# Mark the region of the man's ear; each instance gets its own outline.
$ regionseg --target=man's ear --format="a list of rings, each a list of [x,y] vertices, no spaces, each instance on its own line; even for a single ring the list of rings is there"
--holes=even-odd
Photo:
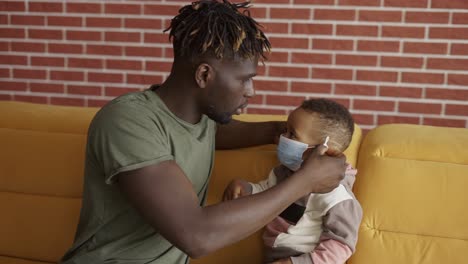
[[[195,72],[195,80],[200,88],[205,88],[209,82],[211,82],[214,78],[214,70],[212,66],[206,63],[201,63],[197,68]]]

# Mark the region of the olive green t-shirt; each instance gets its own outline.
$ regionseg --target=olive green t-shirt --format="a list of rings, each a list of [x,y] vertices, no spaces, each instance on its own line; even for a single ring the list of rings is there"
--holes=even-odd
[[[104,263],[124,263],[128,264],[153,263],[188,263],[187,255],[174,246],[164,238],[143,219],[120,191],[117,184],[118,173],[136,169],[168,160],[174,160],[192,183],[201,205],[203,204],[214,159],[216,123],[204,115],[198,124],[190,124],[180,119],[172,113],[153,90],[146,91],[127,94],[117,98],[106,105],[96,114],[89,128],[86,155],[83,200],[80,218],[74,244],[63,258],[62,263],[81,263],[85,264]]]

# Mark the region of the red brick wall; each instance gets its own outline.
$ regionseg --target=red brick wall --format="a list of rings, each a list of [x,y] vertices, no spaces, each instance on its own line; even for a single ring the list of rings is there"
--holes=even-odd
[[[265,67],[259,67],[259,75],[256,79],[257,96],[251,100],[247,113],[287,113],[305,98],[314,97],[332,98],[346,105],[352,112],[358,124],[366,130],[381,124],[398,122],[445,126],[468,127],[468,0],[256,0],[251,14],[264,25],[273,46],[273,52]],[[171,45],[163,31],[180,6],[189,2],[168,0],[155,1],[0,1],[0,100],[12,100],[64,105],[97,106],[122,93],[147,87],[151,83],[163,81],[167,77],[172,61]]]

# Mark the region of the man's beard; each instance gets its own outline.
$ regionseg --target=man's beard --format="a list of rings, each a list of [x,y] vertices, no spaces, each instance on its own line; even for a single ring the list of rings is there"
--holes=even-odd
[[[232,113],[226,112],[218,113],[214,110],[214,106],[210,105],[206,114],[209,118],[220,124],[225,124],[229,123],[232,119]]]

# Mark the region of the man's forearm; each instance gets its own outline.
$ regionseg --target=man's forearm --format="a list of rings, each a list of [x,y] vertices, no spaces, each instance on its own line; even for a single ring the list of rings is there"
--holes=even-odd
[[[245,122],[233,120],[229,123],[224,125],[218,125],[216,136],[216,149],[229,149],[247,147],[275,143],[275,138],[280,137],[278,136],[286,130],[285,122],[281,121],[257,122]]]

